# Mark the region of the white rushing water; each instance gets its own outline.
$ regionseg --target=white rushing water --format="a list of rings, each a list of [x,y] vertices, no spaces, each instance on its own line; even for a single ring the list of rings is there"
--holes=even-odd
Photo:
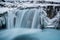
[[[7,12],[8,16],[7,14],[6,19],[7,24],[5,25],[7,25],[7,29],[16,28],[32,28],[30,29],[34,28],[41,29],[39,28],[43,26],[42,25],[45,27],[58,27],[59,23],[60,13],[59,11],[55,17],[51,19],[47,17],[47,13],[41,8],[37,9],[35,8],[33,9],[22,9],[24,10],[16,9],[11,9],[13,10],[8,9]],[[1,13],[2,13],[2,11],[0,9]],[[5,11],[7,10],[3,11],[4,14]],[[4,9],[5,9],[5,8],[4,7]]]
[[[22,28],[38,28],[42,25],[44,25],[46,27],[47,26],[48,27],[49,26],[54,27],[58,24],[59,19],[59,15],[60,15],[58,12],[57,14],[53,19],[49,19],[47,16],[46,12],[44,10],[38,9],[27,9],[23,10],[19,10],[15,11],[17,10],[12,10],[8,12],[8,28],[12,28],[10,27],[15,28],[13,27]],[[57,22],[55,24],[51,24],[54,22]],[[14,23],[14,18],[16,18],[16,19]],[[47,22],[47,20],[48,20],[48,21]],[[15,26],[14,24],[15,23]],[[40,23],[41,23],[41,24],[40,25]],[[50,23],[50,24],[49,25],[49,23]],[[54,25],[55,25],[55,26],[54,26]]]
[[[38,25],[40,25],[40,14],[43,14],[39,12],[42,10],[38,9],[27,9],[25,10],[16,10],[18,11],[14,10],[8,11],[8,28],[15,28],[13,27],[18,28],[38,28]],[[14,18],[16,18],[16,19],[14,23]],[[39,10],[39,11],[38,12],[38,10]],[[15,23],[15,26],[14,24]]]

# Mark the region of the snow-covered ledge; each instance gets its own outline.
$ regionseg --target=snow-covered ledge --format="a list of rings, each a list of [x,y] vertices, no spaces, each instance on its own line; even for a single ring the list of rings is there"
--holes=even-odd
[[[0,14],[4,14],[3,13],[8,11],[13,9],[11,8],[3,7],[2,9],[0,6]]]

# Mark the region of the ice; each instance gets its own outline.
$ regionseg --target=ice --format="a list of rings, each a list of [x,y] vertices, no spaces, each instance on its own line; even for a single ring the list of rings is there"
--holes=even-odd
[[[10,9],[6,8],[0,8],[0,14],[2,14]]]

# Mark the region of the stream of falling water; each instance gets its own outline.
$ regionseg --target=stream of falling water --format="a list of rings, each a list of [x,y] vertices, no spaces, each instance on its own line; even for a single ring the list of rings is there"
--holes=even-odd
[[[12,11],[12,10],[8,12],[8,28],[15,28],[13,27],[20,28],[37,28],[38,24],[40,24],[40,17],[39,19],[40,14],[39,16],[41,10],[39,9],[28,9],[24,10],[20,10],[16,11],[17,10]],[[15,25],[14,27],[13,23],[14,25],[14,18],[16,18]]]
[[[25,9],[21,10],[19,9],[15,9],[7,11],[8,13],[7,20],[8,18],[7,23],[7,27],[8,29],[15,28],[31,28],[31,29],[35,28],[40,29],[40,27],[43,27],[40,25],[44,25],[44,27],[50,27],[48,26],[55,27],[56,26],[57,27],[59,21],[60,15],[60,13],[59,15],[60,11],[58,14],[57,12],[57,14],[53,19],[49,19],[47,16],[47,13],[41,8],[37,9],[35,8],[33,9]],[[52,23],[53,23],[53,24],[52,25]]]

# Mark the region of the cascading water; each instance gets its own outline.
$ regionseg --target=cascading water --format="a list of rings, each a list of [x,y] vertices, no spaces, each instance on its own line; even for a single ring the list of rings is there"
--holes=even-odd
[[[33,9],[30,9],[18,10],[19,9],[15,10],[8,11],[8,28],[15,28],[13,27],[18,28],[38,28],[38,25],[40,28],[40,19],[41,13],[42,15],[41,9],[35,9],[37,8]],[[14,18],[16,18],[16,20],[14,21]],[[15,25],[14,27],[14,22],[15,24]],[[44,14],[44,13],[43,12],[43,14]]]
[[[49,19],[47,16],[47,13],[41,8],[37,9],[35,8],[33,9],[26,9],[22,10],[16,9],[18,10],[12,10],[8,11],[8,24],[7,28],[38,28],[38,29],[42,26],[40,25],[44,25],[45,28],[48,24],[49,25],[50,22],[50,27],[51,25],[54,18],[53,17],[53,19]],[[58,19],[59,21],[59,17],[58,14],[55,18],[55,19]],[[14,20],[15,17],[15,22]],[[59,13],[59,15],[60,15],[60,14]],[[56,24],[55,23],[55,25],[56,25]],[[57,18],[57,17],[58,17],[58,18]],[[50,21],[49,21],[49,20],[50,20]]]
[[[8,29],[13,28],[14,28],[14,21],[15,13],[14,15],[15,11],[14,10],[10,10],[9,12],[8,10],[8,20],[7,27]]]

